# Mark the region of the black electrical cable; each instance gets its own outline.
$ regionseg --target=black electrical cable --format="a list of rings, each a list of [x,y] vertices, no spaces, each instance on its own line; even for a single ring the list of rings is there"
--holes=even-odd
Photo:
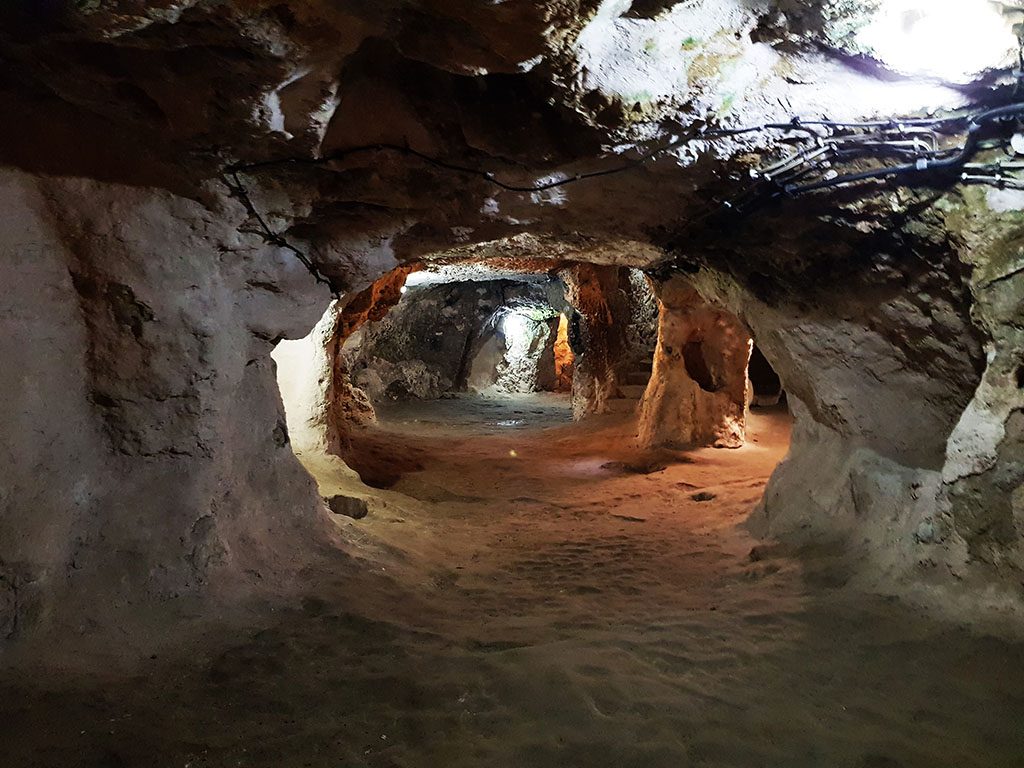
[[[842,175],[835,178],[798,186],[789,186],[784,189],[786,194],[794,196],[870,180],[878,180],[917,172],[941,170],[962,167],[973,154],[979,142],[979,132],[985,124],[1004,117],[1021,117],[1024,113],[1024,103],[1016,103],[991,109],[973,116],[968,126],[966,138],[962,147],[949,157],[933,159],[924,155],[913,162],[850,174]]]
[[[501,181],[494,173],[437,158],[405,145],[382,143],[349,148],[318,157],[291,157],[228,165],[224,171],[225,183],[257,223],[264,241],[292,252],[319,283],[327,285],[336,298],[340,293],[331,280],[325,277],[305,254],[282,235],[273,231],[257,210],[238,174],[287,165],[320,166],[362,154],[393,152],[416,158],[430,165],[459,174],[478,177],[503,190],[518,193],[538,193],[590,179],[605,177],[634,170],[664,154],[694,142],[736,137],[771,131],[804,133],[817,142],[827,137],[812,128],[840,131],[879,129],[901,131],[905,128],[934,127],[968,121],[967,136],[961,149],[944,149],[915,153],[910,149],[880,142],[869,153],[866,145],[853,150],[837,145],[826,162],[846,156],[877,156],[882,150],[896,154],[911,154],[915,161],[846,175],[801,185],[794,182],[821,167],[795,165],[774,177],[764,177],[761,184],[733,201],[725,201],[717,209],[743,210],[766,180],[773,191],[772,196],[786,195],[795,196],[870,180],[878,180],[912,173],[962,167],[979,146],[978,133],[984,124],[1005,117],[1021,118],[1024,114],[1024,104],[1019,102],[973,114],[969,113],[939,117],[856,121],[807,120],[796,117],[785,123],[774,122],[731,128],[694,128],[685,135],[656,147],[627,162],[597,171],[583,172],[546,182],[524,185]],[[713,211],[693,221],[701,221],[713,215]]]
[[[340,298],[340,292],[331,280],[323,275],[320,271],[304,252],[292,244],[282,235],[273,231],[256,208],[237,172],[230,172],[223,179],[231,194],[239,200],[248,213],[256,222],[260,229],[259,235],[267,243],[284,249],[292,253],[303,265],[312,276],[316,282],[327,286],[335,298]]]
[[[319,166],[363,154],[391,152],[413,157],[436,167],[458,173],[479,177],[503,190],[518,193],[536,193],[591,179],[609,176],[633,170],[664,154],[696,141],[729,138],[770,131],[788,131],[803,132],[816,139],[824,138],[811,127],[843,130],[881,128],[926,127],[951,124],[968,120],[976,121],[982,117],[1010,109],[1016,114],[1023,110],[1020,104],[996,109],[980,115],[967,114],[928,118],[891,119],[882,121],[848,121],[810,120],[794,117],[790,122],[774,122],[731,128],[697,128],[678,138],[654,148],[627,162],[601,170],[573,174],[560,179],[529,185],[521,185],[502,181],[492,172],[444,160],[404,145],[380,143],[349,148],[318,157],[286,157],[256,162],[230,164],[225,170],[229,173],[249,172],[285,165]]]
[[[404,145],[385,143],[358,146],[334,152],[318,157],[289,157],[249,163],[240,163],[227,166],[225,170],[230,173],[248,172],[286,165],[320,166],[362,154],[382,152],[391,152],[414,157],[436,167],[455,172],[479,177],[506,191],[521,193],[533,193],[545,191],[581,181],[630,171],[656,158],[665,153],[697,141],[732,137],[767,131],[801,131],[815,138],[822,137],[804,126],[801,121],[795,119],[789,123],[770,123],[739,128],[705,129],[694,129],[683,136],[654,148],[625,163],[597,171],[578,173],[559,179],[531,185],[519,185],[501,181],[494,173],[440,159]]]

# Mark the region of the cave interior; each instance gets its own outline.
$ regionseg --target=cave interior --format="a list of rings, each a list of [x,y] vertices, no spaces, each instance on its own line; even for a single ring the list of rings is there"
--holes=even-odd
[[[12,0],[0,11],[0,135],[0,635],[0,767],[5,768],[478,768],[1010,767],[1024,763],[1024,8],[990,0],[376,0]]]

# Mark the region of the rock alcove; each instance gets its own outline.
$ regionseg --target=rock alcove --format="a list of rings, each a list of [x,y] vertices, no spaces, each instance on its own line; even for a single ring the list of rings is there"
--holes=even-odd
[[[0,735],[10,766],[212,765],[864,765],[1011,764],[1020,756],[1024,450],[1020,144],[1024,115],[1015,63],[1020,9],[1001,3],[557,0],[533,3],[95,0],[5,4],[0,10],[0,103],[17,119],[0,128],[0,240],[3,451],[0,490]],[[896,727],[913,720],[925,739]]]

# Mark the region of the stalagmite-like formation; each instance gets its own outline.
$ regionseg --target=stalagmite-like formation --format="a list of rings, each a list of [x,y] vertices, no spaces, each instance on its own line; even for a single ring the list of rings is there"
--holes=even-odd
[[[717,447],[738,447],[743,444],[748,403],[748,385],[747,370],[751,347],[749,332],[728,312],[709,304],[686,281],[676,278],[662,286],[659,296],[661,307],[658,343],[652,374],[641,408],[639,436],[644,445],[713,445]]]

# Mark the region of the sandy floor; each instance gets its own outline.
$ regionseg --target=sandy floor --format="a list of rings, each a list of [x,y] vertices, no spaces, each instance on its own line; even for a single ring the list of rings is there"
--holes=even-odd
[[[569,423],[565,402],[542,397],[522,402],[460,400],[388,409],[381,427],[358,440],[364,474],[387,490],[372,493],[371,516],[360,522],[342,519],[354,565],[313,596],[246,635],[224,639],[218,650],[194,649],[188,660],[154,660],[152,669],[128,681],[23,681],[0,686],[0,764],[1,768],[162,766],[279,768],[372,766],[516,768],[679,768],[687,766],[866,768],[1024,766],[1024,646],[932,622],[899,603],[844,590],[841,574],[752,541],[738,526],[758,499],[767,476],[785,452],[789,423],[782,413],[754,416],[754,442],[739,451],[708,450],[651,456],[632,451],[624,417],[603,419],[585,429]],[[352,485],[341,476],[322,482]]]

